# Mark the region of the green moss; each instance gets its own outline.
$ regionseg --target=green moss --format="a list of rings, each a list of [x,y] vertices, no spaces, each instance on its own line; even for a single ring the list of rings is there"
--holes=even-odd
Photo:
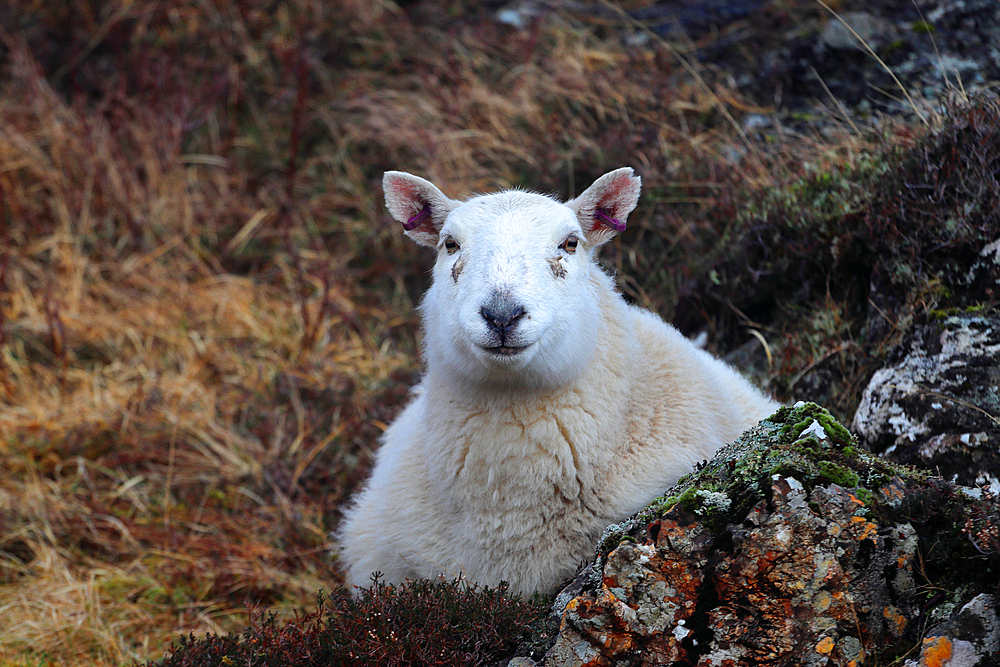
[[[741,436],[635,516],[604,531],[593,566],[590,586],[600,586],[604,558],[623,541],[653,541],[654,524],[660,519],[701,526],[723,549],[732,527],[743,525],[755,504],[770,498],[774,474],[796,478],[808,494],[817,486],[836,484],[848,490],[860,503],[854,514],[876,525],[880,530],[903,524],[912,526],[917,536],[921,558],[916,584],[932,592],[926,607],[936,609],[949,600],[959,607],[982,587],[970,586],[970,572],[975,580],[1000,576],[1000,541],[993,537],[1000,522],[1000,508],[992,496],[976,499],[928,471],[891,463],[868,453],[856,445],[850,433],[823,408],[810,402],[783,408]],[[816,505],[810,505],[815,512],[823,511]],[[942,621],[951,613],[941,613]]]
[[[855,491],[854,495],[866,506],[873,505],[877,500],[874,494],[866,488],[862,487],[859,487],[854,490]]]
[[[976,303],[963,307],[956,307],[940,309],[934,309],[927,312],[931,320],[938,321],[942,321],[954,317],[965,315],[991,316],[996,314],[997,310],[994,304],[980,303]]]
[[[824,408],[814,403],[801,403],[792,408],[782,408],[788,412],[784,413],[780,410],[772,418],[782,419],[786,422],[781,428],[781,444],[788,444],[800,440],[807,431],[806,438],[812,440],[824,448],[836,447],[843,451],[844,448],[855,444],[854,438],[847,429],[843,426]],[[818,425],[822,430],[822,435],[817,428],[813,424]]]
[[[603,556],[619,545],[623,539],[668,514],[686,513],[695,515],[713,534],[720,534],[729,525],[743,520],[750,508],[769,494],[772,476],[778,474],[795,478],[808,489],[821,484],[837,484],[848,489],[868,506],[876,506],[879,502],[878,490],[895,477],[913,479],[916,471],[878,459],[858,447],[851,433],[825,409],[814,403],[800,403],[791,407],[785,406],[724,448],[700,469],[681,478],[675,486],[630,520],[608,527],[599,545],[598,553]],[[729,502],[720,502],[724,496]]]
[[[819,461],[817,464],[818,471],[822,477],[834,483],[846,488],[852,489],[858,487],[860,483],[860,476],[845,466],[829,461]]]
[[[906,40],[899,39],[891,42],[881,49],[881,52],[887,54],[897,51],[902,48],[904,48],[907,44]]]

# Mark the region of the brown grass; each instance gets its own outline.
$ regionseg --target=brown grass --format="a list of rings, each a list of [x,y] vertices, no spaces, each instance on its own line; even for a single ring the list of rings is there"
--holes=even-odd
[[[340,506],[366,473],[378,434],[398,409],[418,368],[415,306],[430,260],[405,241],[383,211],[378,184],[383,169],[403,168],[435,180],[451,195],[522,184],[572,195],[601,172],[628,163],[643,171],[648,201],[630,245],[609,248],[607,259],[631,297],[665,311],[690,277],[689,258],[728,233],[688,218],[738,183],[763,184],[802,160],[841,162],[846,144],[800,142],[795,157],[746,144],[734,118],[752,107],[731,91],[683,68],[666,48],[626,49],[614,31],[553,14],[524,31],[511,31],[457,2],[424,2],[411,16],[391,3],[295,0],[272,12],[248,0],[36,3],[23,0],[2,11],[0,127],[0,466],[0,665],[110,665],[159,657],[183,633],[228,632],[246,621],[245,602],[262,602],[279,611],[311,606],[316,591],[341,585],[329,548]]]

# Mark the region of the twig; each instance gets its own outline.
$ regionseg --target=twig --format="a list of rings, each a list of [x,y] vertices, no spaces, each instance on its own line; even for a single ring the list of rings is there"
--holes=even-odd
[[[847,28],[850,32],[860,43],[864,48],[889,75],[900,89],[916,114],[924,125],[928,126],[929,122],[920,111],[915,102],[891,69],[875,52],[861,36],[834,10],[823,0],[815,0]]]
[[[810,67],[813,73],[827,94],[841,112],[844,118],[853,130],[856,136],[861,136],[860,130],[858,128],[852,121],[848,112],[840,100],[835,97],[823,79],[814,67]]]
[[[998,426],[1000,426],[1000,418],[982,408],[952,396],[947,395],[925,389],[918,385],[918,389],[921,394],[950,401],[963,407],[977,411],[984,415]]]
[[[692,77],[700,88],[716,103],[721,113],[736,131],[750,154],[756,155],[756,148],[740,124],[737,122],[719,96],[711,89],[688,59],[662,37],[626,12],[623,8],[609,0],[602,0],[603,4],[616,12],[633,27],[643,31],[647,35],[673,56]],[[758,175],[765,178],[769,175],[765,174],[758,163]]]

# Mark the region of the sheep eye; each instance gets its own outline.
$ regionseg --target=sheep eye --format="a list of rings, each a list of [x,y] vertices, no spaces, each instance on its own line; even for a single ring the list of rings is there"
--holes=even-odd
[[[444,246],[448,253],[451,254],[455,253],[459,248],[459,244],[451,237],[449,236],[444,239]]]
[[[579,239],[575,236],[569,236],[560,244],[559,248],[570,254],[575,252],[577,248],[579,243]]]

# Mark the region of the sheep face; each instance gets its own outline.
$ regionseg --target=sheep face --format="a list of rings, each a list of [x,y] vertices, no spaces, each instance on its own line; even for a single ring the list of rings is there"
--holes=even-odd
[[[638,181],[629,168],[606,175],[575,200],[564,204],[546,196],[519,191],[507,191],[459,202],[447,199],[433,185],[409,175],[390,171],[385,180],[387,205],[415,241],[436,248],[437,255],[432,284],[421,305],[429,371],[442,370],[450,376],[479,384],[546,387],[567,382],[584,370],[595,348],[600,320],[599,288],[604,279],[594,259],[596,248],[616,233],[602,218],[621,226],[638,196]]]
[[[563,381],[586,363],[594,348],[599,315],[597,297],[591,284],[591,249],[573,211],[564,205],[542,196],[517,191],[473,199],[452,210],[440,232],[433,283],[422,304],[430,363],[441,362],[460,375],[478,382],[491,382],[544,384]]]

